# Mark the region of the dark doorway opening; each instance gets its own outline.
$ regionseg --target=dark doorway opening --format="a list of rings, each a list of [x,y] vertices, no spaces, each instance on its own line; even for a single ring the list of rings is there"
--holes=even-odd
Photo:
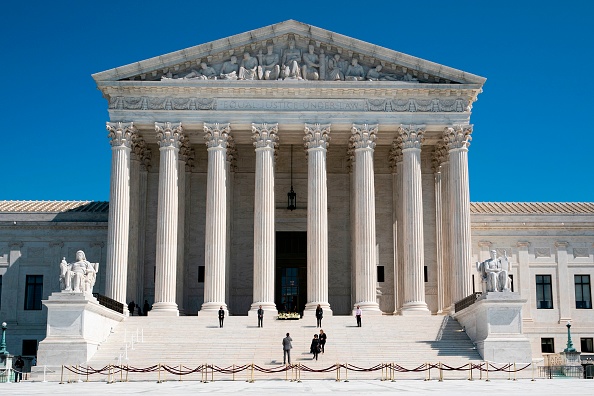
[[[307,232],[276,232],[276,269],[275,302],[279,312],[297,312],[302,313],[305,307],[307,295]]]

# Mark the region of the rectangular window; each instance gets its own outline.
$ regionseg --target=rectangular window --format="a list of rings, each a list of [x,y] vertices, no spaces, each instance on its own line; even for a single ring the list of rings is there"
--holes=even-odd
[[[384,266],[377,266],[377,281],[380,282],[385,282],[385,277]]]
[[[576,309],[591,309],[592,307],[591,298],[590,275],[574,275],[575,286]]]
[[[514,279],[512,274],[509,274],[510,282],[511,292],[514,292]]]
[[[424,282],[428,282],[428,267],[426,266],[424,266]]]
[[[537,309],[553,309],[552,288],[551,275],[536,275],[536,289],[537,305]]]
[[[37,340],[33,339],[34,340],[23,340],[22,343],[22,355],[25,356],[36,356],[37,354]]]
[[[580,340],[581,348],[581,352],[584,353],[594,353],[594,347],[593,338],[581,338]]]
[[[554,353],[554,338],[541,338],[541,352],[544,353]]]
[[[42,301],[43,283],[43,275],[26,275],[25,301],[24,308],[26,310],[41,310],[42,306],[41,299]]]
[[[198,269],[198,282],[200,283],[204,283],[205,281],[205,266],[199,266]]]
[[[2,305],[2,275],[0,275],[0,309]]]

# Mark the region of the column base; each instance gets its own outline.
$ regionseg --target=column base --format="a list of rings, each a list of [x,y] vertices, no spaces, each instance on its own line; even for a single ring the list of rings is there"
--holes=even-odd
[[[157,302],[153,304],[153,308],[149,311],[147,316],[179,316],[178,307],[176,303],[168,302]]]
[[[309,317],[310,315],[314,315],[315,317],[315,312],[317,308],[318,303],[319,304],[323,310],[323,313],[324,317],[329,316],[333,316],[333,312],[328,302],[309,302],[308,304],[307,302],[303,313],[303,317]]]
[[[379,308],[379,304],[376,302],[361,302],[354,304],[352,314],[354,316],[358,305],[362,311],[363,311],[362,316],[379,316],[383,314],[381,310]]]
[[[278,316],[278,312],[275,303],[271,302],[254,302],[251,306],[249,311],[248,312],[248,316],[251,317],[256,317],[260,304],[265,313],[264,318],[272,316],[272,317],[276,317]]]
[[[422,301],[416,301],[414,302],[409,302],[404,304],[401,310],[401,316],[425,316],[432,315],[428,308],[426,303]]]
[[[200,316],[218,316],[218,312],[221,306],[225,312],[225,317],[228,317],[229,315],[228,309],[227,305],[223,302],[204,302],[198,314]]]

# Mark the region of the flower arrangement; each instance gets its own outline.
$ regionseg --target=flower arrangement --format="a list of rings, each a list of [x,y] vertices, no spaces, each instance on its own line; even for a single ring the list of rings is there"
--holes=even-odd
[[[300,319],[300,314],[298,313],[279,313],[278,318],[278,320],[296,320]]]

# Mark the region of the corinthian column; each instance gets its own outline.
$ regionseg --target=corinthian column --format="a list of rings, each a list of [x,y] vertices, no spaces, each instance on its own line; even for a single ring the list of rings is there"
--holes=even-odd
[[[471,277],[470,273],[471,259],[470,199],[469,194],[468,163],[468,148],[471,139],[472,125],[447,127],[444,132],[444,139],[449,152],[450,222],[450,235],[451,249],[450,253],[453,275],[452,304],[471,294]]]
[[[436,233],[437,282],[437,313],[442,314],[447,307],[445,294],[447,279],[445,246],[446,247],[445,239],[447,232],[444,232],[444,217],[445,209],[444,190],[444,185],[447,181],[444,176],[443,165],[444,161],[447,157],[447,150],[444,144],[441,140],[436,147],[432,161],[433,163],[435,195]]]
[[[307,303],[305,307],[305,311],[315,311],[318,303],[326,315],[331,315],[332,311],[328,302],[328,235],[327,200],[326,153],[330,138],[330,125],[310,124],[305,124],[305,135],[304,140],[308,158],[308,184],[307,239]]]
[[[217,123],[211,124],[204,123],[204,129],[208,155],[207,193],[206,202],[205,274],[204,295],[204,301],[200,313],[212,314],[217,312],[221,306],[227,311],[227,306],[225,302],[226,268],[226,250],[227,223],[226,219],[227,211],[227,179],[226,164],[227,148],[230,131],[230,125]]]
[[[403,159],[403,179],[402,186],[404,254],[404,303],[402,309],[402,315],[415,314],[430,314],[425,301],[424,274],[424,245],[421,167],[421,145],[424,138],[424,127],[418,126],[401,126],[399,130],[399,141],[402,149]]]
[[[398,138],[392,142],[389,159],[392,172],[392,189],[392,201],[393,209],[392,213],[393,225],[394,273],[394,294],[395,298],[394,303],[394,314],[400,314],[404,298],[403,251],[403,237],[402,192],[402,170],[403,166],[402,161],[403,157],[402,152]]]
[[[376,257],[375,197],[373,156],[378,125],[353,124],[350,142],[354,146],[355,156],[355,205],[356,209],[355,222],[355,309],[358,304],[366,314],[381,314],[376,295],[377,280]]]
[[[252,124],[252,130],[256,156],[255,184],[254,219],[254,230],[253,303],[250,310],[252,316],[258,310],[259,304],[265,310],[277,312],[274,300],[275,242],[274,171],[274,151],[277,146],[277,140],[278,124]]]
[[[108,136],[112,149],[110,196],[110,204],[108,220],[108,232],[106,266],[106,296],[126,305],[127,271],[130,212],[130,161],[131,143],[136,131],[132,123],[119,123],[107,123]]]
[[[175,316],[179,315],[176,299],[176,291],[178,227],[178,160],[179,148],[183,141],[182,126],[173,127],[171,123],[155,123],[160,154],[158,196],[157,227],[156,256],[155,301],[149,315],[158,315]]]

